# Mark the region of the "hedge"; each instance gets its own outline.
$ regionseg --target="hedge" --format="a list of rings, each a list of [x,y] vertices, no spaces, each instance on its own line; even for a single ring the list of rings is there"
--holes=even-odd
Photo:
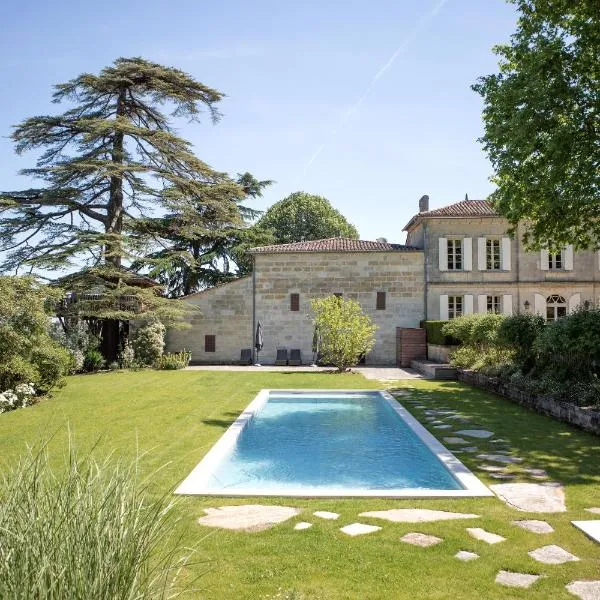
[[[420,326],[426,330],[427,343],[438,345],[457,345],[461,342],[451,336],[444,335],[442,332],[442,327],[449,321],[445,320],[432,321],[421,321]]]

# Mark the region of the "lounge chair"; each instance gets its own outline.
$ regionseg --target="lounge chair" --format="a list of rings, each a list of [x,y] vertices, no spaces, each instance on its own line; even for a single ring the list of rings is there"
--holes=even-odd
[[[301,354],[301,350],[299,349],[291,349],[290,352],[290,357],[288,361],[288,365],[291,366],[300,366],[302,365]]]
[[[278,348],[277,351],[276,359],[275,364],[277,366],[287,366],[288,362],[287,357],[287,349],[285,348]]]
[[[252,363],[252,350],[249,348],[245,349],[242,349],[241,351],[240,360],[236,362],[239,365],[251,365]]]

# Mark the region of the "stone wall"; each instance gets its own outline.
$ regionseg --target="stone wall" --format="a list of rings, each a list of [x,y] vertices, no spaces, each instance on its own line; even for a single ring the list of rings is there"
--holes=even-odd
[[[471,371],[457,370],[457,379],[474,386],[503,396],[537,412],[557,419],[593,433],[600,435],[600,410],[580,407],[573,404],[543,397],[537,397],[510,384],[503,382],[499,378],[491,377]]]
[[[303,363],[311,363],[313,330],[310,302],[314,298],[340,293],[346,298],[356,299],[378,327],[374,350],[365,357],[368,364],[394,365],[396,357],[396,327],[417,327],[424,314],[423,252],[296,253],[256,254],[255,259],[256,293],[256,317],[263,327],[264,347],[261,358],[266,364],[274,362],[277,348],[301,349]],[[376,310],[376,296],[378,292],[386,292],[386,310]],[[290,311],[290,297],[291,293],[299,293],[300,311]]]
[[[432,344],[427,344],[427,356],[428,360],[433,361],[439,363],[449,363],[450,357],[452,353],[458,346],[451,346]]]
[[[209,289],[186,297],[183,301],[190,305],[191,310],[186,320],[189,326],[181,329],[168,329],[166,341],[166,351],[171,352],[186,350],[192,351],[192,364],[230,364],[240,358],[240,350],[253,347],[252,315],[252,277],[246,277],[228,284]],[[215,352],[205,352],[205,335],[215,335]]]

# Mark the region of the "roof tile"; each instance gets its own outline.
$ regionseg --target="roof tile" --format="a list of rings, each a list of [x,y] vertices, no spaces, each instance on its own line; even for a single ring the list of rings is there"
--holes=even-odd
[[[468,217],[498,217],[500,216],[494,208],[489,200],[464,200],[457,203],[447,206],[420,213],[414,216],[404,228],[405,231],[411,228],[411,226],[419,222],[422,218],[437,217],[447,217],[451,218]]]
[[[251,248],[249,253],[274,253],[319,252],[392,252],[417,251],[418,249],[414,247],[378,241],[357,240],[348,238],[328,238],[328,239],[304,241],[285,244],[274,245]]]

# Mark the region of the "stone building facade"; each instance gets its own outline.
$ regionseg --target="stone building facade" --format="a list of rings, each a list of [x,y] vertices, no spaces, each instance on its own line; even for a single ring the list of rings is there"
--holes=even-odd
[[[191,350],[193,363],[230,364],[240,359],[241,349],[253,349],[256,326],[261,323],[264,343],[260,363],[273,364],[278,348],[300,349],[304,365],[312,362],[313,329],[310,305],[312,299],[335,294],[357,300],[378,327],[375,346],[366,357],[366,364],[391,365],[396,361],[396,328],[418,328],[421,320],[444,320],[464,314],[494,312],[509,314],[534,311],[548,319],[558,318],[584,304],[597,305],[600,299],[600,254],[593,252],[574,253],[571,246],[554,255],[544,250],[535,252],[525,251],[520,234],[511,239],[507,233],[508,225],[485,200],[468,200],[430,211],[425,195],[419,203],[419,211],[406,226],[406,245],[338,238],[253,248],[254,268],[251,276],[183,298],[191,307],[187,328],[169,330],[167,338],[167,351]]]

